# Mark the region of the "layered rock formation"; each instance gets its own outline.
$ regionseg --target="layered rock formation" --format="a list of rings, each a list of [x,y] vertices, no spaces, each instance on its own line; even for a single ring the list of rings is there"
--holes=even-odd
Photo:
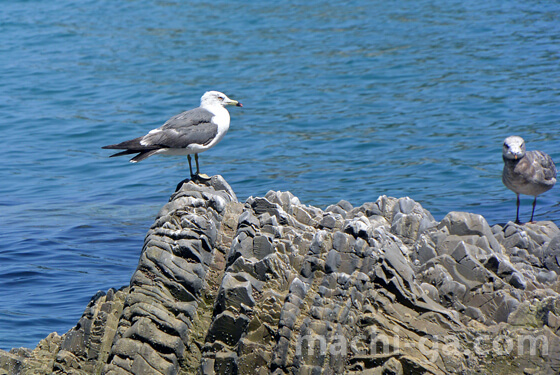
[[[148,233],[137,269],[127,287],[94,295],[77,325],[64,335],[50,334],[34,350],[20,349],[0,353],[0,374],[377,374],[558,374],[560,370],[560,230],[551,222],[490,227],[481,215],[452,211],[440,223],[412,199],[383,197],[356,208],[344,201],[323,209],[304,205],[289,192],[270,192],[264,197],[251,197],[241,204],[227,183],[218,175],[206,183],[186,183],[170,198]]]

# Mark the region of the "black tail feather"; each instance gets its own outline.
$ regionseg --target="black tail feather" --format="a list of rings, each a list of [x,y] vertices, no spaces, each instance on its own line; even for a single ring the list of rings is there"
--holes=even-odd
[[[140,151],[129,150],[125,150],[111,155],[108,157],[114,157],[126,155],[137,153]]]
[[[141,141],[143,137],[139,137],[134,139],[115,144],[104,146],[101,148],[106,149],[118,149],[139,150],[135,152],[141,152],[144,148],[145,150],[146,146],[144,146],[139,142]]]
[[[143,137],[139,137],[134,139],[116,144],[109,145],[101,147],[104,149],[122,149],[124,150],[109,156],[112,157],[116,157],[126,155],[134,154],[138,154],[129,161],[135,163],[145,159],[150,156],[155,154],[162,148],[156,145],[148,146],[142,145],[140,142]]]
[[[129,160],[133,163],[139,162],[159,152],[162,149],[154,149],[150,150],[141,152],[136,156]],[[134,153],[134,151],[132,152],[128,152],[130,153]],[[118,153],[121,154],[123,153]]]

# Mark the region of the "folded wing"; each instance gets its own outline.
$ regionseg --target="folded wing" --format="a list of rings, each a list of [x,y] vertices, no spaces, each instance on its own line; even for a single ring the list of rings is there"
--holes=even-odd
[[[165,149],[178,149],[185,148],[192,144],[201,145],[207,145],[214,139],[218,131],[218,126],[212,122],[213,114],[207,110],[202,108],[198,108],[181,113],[171,118],[162,126],[149,132],[147,135],[112,145],[104,146],[103,149],[120,149],[125,150],[110,156],[112,157],[130,154],[140,153],[130,161],[132,162],[138,162]]]

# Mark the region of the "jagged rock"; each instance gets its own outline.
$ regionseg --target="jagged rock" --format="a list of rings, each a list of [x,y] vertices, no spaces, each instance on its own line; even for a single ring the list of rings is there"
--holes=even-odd
[[[543,252],[543,263],[549,271],[554,271],[558,276],[560,273],[560,234],[553,237],[548,243],[548,245],[544,247]]]
[[[330,374],[478,374],[497,373],[556,374],[560,372],[560,230],[551,222],[489,226],[481,215],[451,211],[439,224],[421,205],[409,198],[382,197],[355,207],[345,200],[324,209],[304,205],[289,192],[270,191],[263,197],[251,197],[241,204],[225,180],[217,175],[208,181],[184,183],[160,211],[146,238],[138,266],[128,287],[94,295],[76,326],[64,335],[51,334],[33,350],[19,349],[0,353],[0,374]]]
[[[436,225],[437,223],[430,213],[426,210],[422,208],[420,204],[407,197],[398,199],[393,208],[391,226],[391,232],[414,242],[422,232],[427,229]]]

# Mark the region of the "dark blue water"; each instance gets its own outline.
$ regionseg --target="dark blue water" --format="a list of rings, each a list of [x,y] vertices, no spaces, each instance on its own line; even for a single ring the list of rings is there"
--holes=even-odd
[[[483,214],[492,225],[515,218],[515,195],[501,184],[501,144],[506,135],[523,135],[529,149],[541,149],[560,162],[560,3],[525,0],[499,1],[327,1],[244,2],[106,1],[12,1],[0,6],[0,212],[0,348],[31,347],[53,330],[63,333],[74,325],[95,291],[126,285],[136,266],[145,233],[179,181],[187,176],[188,165],[185,157],[153,158],[134,165],[123,158],[107,159],[110,152],[99,147],[144,134],[178,112],[198,106],[200,96],[208,89],[220,90],[244,103],[244,108],[231,108],[231,130],[219,146],[200,156],[202,173],[224,175],[241,200],[273,190],[290,190],[305,203],[324,207],[345,198],[355,205],[376,200],[379,195],[411,196],[440,219],[449,211],[462,210]],[[560,223],[559,188],[540,196],[536,218]],[[531,198],[522,200],[522,219],[528,220]]]

